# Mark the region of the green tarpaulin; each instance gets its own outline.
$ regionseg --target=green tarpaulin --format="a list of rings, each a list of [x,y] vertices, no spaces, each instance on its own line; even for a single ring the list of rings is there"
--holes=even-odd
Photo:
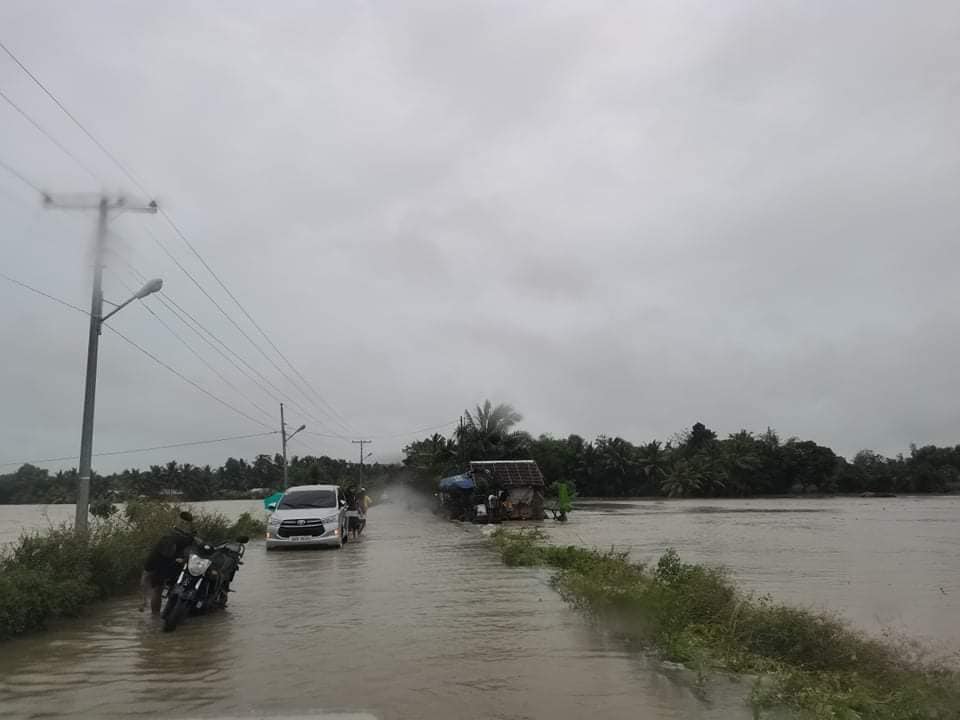
[[[278,504],[283,495],[283,493],[278,492],[268,497],[263,499],[264,507],[267,509],[271,509],[270,506]]]

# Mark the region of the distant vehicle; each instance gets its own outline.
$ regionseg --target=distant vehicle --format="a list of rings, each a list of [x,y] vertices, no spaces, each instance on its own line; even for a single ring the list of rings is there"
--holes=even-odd
[[[268,550],[280,547],[301,546],[328,546],[341,547],[348,539],[346,502],[339,487],[335,485],[306,485],[289,488],[278,501],[267,525],[266,546]]]
[[[187,558],[177,580],[168,590],[161,612],[164,632],[174,631],[178,625],[188,614],[202,614],[212,610],[225,608],[228,602],[228,594],[232,591],[230,585],[241,564],[248,538],[242,535],[236,541],[213,545],[198,539],[187,551]]]

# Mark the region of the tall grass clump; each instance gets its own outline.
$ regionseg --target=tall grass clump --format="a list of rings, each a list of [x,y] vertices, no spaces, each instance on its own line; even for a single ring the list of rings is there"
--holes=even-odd
[[[86,536],[78,535],[67,525],[24,535],[16,544],[0,553],[0,640],[29,631],[43,628],[53,619],[78,615],[84,607],[97,600],[129,592],[136,588],[146,555],[159,538],[173,527],[181,508],[161,502],[137,502],[126,505],[123,513],[95,520]],[[245,512],[234,524],[222,515],[196,511],[194,521],[197,536],[211,542],[221,542],[241,535],[258,536],[265,531],[264,523]]]
[[[780,604],[767,597],[758,598],[739,591],[723,570],[684,562],[670,550],[652,567],[631,563],[626,553],[547,545],[542,530],[499,531],[492,537],[507,566],[545,565],[558,570],[552,582],[565,599],[666,659],[686,664],[701,673],[712,669],[758,676],[751,698],[756,718],[771,708],[791,708],[798,717],[821,720],[943,720],[960,718],[960,672],[909,658],[902,648],[867,636],[830,615]]]

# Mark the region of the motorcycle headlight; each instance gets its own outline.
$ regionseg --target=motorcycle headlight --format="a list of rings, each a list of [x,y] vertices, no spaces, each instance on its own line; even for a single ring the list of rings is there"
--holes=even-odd
[[[212,561],[195,554],[191,554],[189,558],[187,568],[189,573],[194,576],[202,576],[210,566]]]

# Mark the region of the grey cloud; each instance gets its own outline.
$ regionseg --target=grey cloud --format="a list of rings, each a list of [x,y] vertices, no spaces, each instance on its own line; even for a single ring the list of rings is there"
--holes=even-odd
[[[912,441],[956,443],[958,426],[947,388],[960,354],[950,331],[959,321],[953,275],[960,206],[960,12],[955,3],[706,3],[633,6],[618,3],[281,5],[175,5],[158,14],[124,3],[7,2],[0,10],[3,39],[149,187],[276,342],[361,434],[384,436],[444,422],[486,396],[516,403],[530,430],[663,438],[699,419],[722,432],[765,428],[816,439],[849,454],[864,446],[894,454]],[[1,381],[0,461],[67,454],[77,446],[85,333],[83,317],[0,282],[0,332],[7,354]],[[109,335],[104,335],[96,449],[111,450],[256,431],[258,426],[224,409]],[[92,218],[45,212],[18,182],[0,174],[2,270],[85,307]],[[164,277],[169,294],[291,395],[291,388],[153,243],[147,229],[163,240],[231,313],[240,315],[161,219],[127,215],[113,222],[118,253],[147,275]],[[77,167],[6,106],[0,106],[0,157],[56,190],[97,190]],[[1,61],[0,85],[116,190],[130,184],[9,62]],[[245,412],[256,412],[138,307],[117,316],[116,327]],[[191,463],[277,450],[269,438],[184,451]],[[276,404],[203,345],[196,347],[267,409]],[[340,440],[310,436],[300,450],[352,456],[354,448]],[[134,281],[121,261],[113,261],[105,282],[112,298]],[[164,453],[103,461],[101,469],[166,460]],[[384,438],[375,445],[379,458],[396,457],[407,438]],[[315,432],[340,431],[315,408]]]

